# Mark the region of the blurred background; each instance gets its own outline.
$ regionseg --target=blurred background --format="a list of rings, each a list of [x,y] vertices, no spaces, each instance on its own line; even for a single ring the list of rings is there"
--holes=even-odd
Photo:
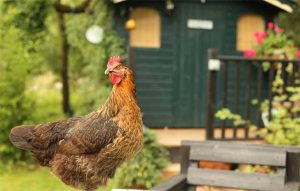
[[[292,145],[300,145],[299,134],[299,114],[295,121],[291,120],[292,131],[287,133],[284,129],[276,137],[272,128],[263,131],[256,131],[259,126],[269,126],[263,119],[263,111],[257,111],[268,97],[267,86],[277,79],[257,78],[260,70],[255,67],[252,74],[256,80],[249,78],[242,79],[246,74],[246,68],[242,66],[236,74],[234,68],[228,69],[232,76],[241,73],[240,83],[235,86],[239,93],[232,89],[236,78],[228,78],[229,87],[227,97],[227,105],[217,96],[217,100],[210,100],[210,71],[216,71],[213,66],[208,70],[209,59],[219,59],[208,53],[208,49],[214,49],[217,54],[242,57],[247,59],[264,58],[295,60],[300,58],[300,0],[239,0],[235,1],[223,0],[217,1],[209,0],[193,1],[167,0],[161,1],[131,0],[0,0],[0,191],[50,190],[54,191],[71,190],[50,173],[48,169],[39,167],[29,153],[17,149],[7,140],[11,127],[22,124],[37,124],[86,114],[102,105],[109,94],[111,86],[104,72],[108,58],[113,55],[120,55],[124,63],[135,70],[138,101],[142,109],[145,126],[149,127],[145,132],[144,148],[135,160],[125,163],[118,171],[115,178],[110,181],[107,187],[98,190],[111,190],[111,188],[151,188],[163,179],[178,173],[178,150],[181,140],[236,139],[244,141],[257,140],[261,143]],[[281,92],[272,93],[283,97],[293,105],[296,114],[300,109],[299,73],[295,72],[297,67],[292,64],[294,85],[288,96],[295,96],[290,100]],[[232,127],[236,125],[251,126],[255,135],[249,139],[248,135],[239,137],[239,129]],[[242,108],[233,109],[235,105],[247,103],[253,103],[249,111],[254,113],[251,119]],[[261,82],[262,86],[249,85],[251,94],[246,100],[242,88],[247,88],[248,81]],[[261,61],[261,70],[267,73],[271,66],[269,60]],[[226,118],[232,121],[225,124],[226,128],[218,129]],[[223,96],[226,89],[219,88],[216,95]],[[217,107],[210,111],[206,103],[213,103]],[[211,120],[216,112],[218,120],[214,126]],[[258,121],[255,125],[249,125],[246,116],[251,120]],[[292,107],[279,104],[278,108],[287,110]],[[280,90],[287,88],[278,78]],[[263,90],[259,100],[259,87]],[[270,99],[267,104],[275,105]],[[235,101],[230,102],[230,95]],[[218,84],[223,81],[218,78]],[[287,119],[293,118],[287,115]]]

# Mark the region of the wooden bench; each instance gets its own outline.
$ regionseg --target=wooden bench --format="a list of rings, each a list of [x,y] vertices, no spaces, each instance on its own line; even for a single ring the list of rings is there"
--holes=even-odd
[[[208,141],[204,142],[196,141],[183,141],[180,149],[181,155],[181,170],[180,174],[154,187],[152,190],[159,191],[194,191],[197,185],[206,185],[220,187],[245,189],[250,190],[273,191],[297,191],[299,186],[299,169],[300,147],[279,146],[238,143],[234,143],[215,141]],[[219,170],[198,168],[199,161],[207,161],[224,162],[234,164],[245,164],[264,165],[271,166],[277,169],[275,174],[253,173],[247,173],[230,170]]]

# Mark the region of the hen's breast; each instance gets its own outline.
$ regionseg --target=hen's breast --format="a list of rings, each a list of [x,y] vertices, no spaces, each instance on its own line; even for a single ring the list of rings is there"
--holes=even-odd
[[[142,147],[143,143],[143,125],[140,110],[137,106],[135,107],[124,107],[119,113],[113,120],[114,122],[118,124],[118,130],[117,137],[114,141],[112,146],[119,148],[117,152],[121,155],[124,156],[124,159],[129,159],[133,158]]]

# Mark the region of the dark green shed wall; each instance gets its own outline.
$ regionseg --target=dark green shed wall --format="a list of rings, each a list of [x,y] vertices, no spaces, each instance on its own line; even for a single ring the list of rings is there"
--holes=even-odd
[[[166,12],[164,2],[152,2],[130,1],[116,6],[116,13],[122,12],[121,9],[129,9],[129,7],[151,7],[159,11],[161,18],[161,48],[157,49],[141,48],[136,48],[136,63],[134,67],[136,75],[137,91],[138,101],[144,115],[143,120],[146,125],[152,127],[204,127],[206,122],[207,70],[207,48],[217,48],[220,53],[229,55],[240,54],[236,49],[236,26],[238,17],[243,14],[250,13],[256,13],[261,15],[265,18],[266,22],[271,21],[278,12],[278,10],[272,6],[262,2],[244,1],[209,1],[203,5],[200,1],[175,1],[175,9],[169,16]],[[191,29],[187,28],[187,19],[196,19],[213,20],[214,24],[213,30],[209,30]],[[125,38],[129,38],[127,32],[123,28],[126,17],[116,15],[116,28]],[[231,79],[228,86],[234,82]]]

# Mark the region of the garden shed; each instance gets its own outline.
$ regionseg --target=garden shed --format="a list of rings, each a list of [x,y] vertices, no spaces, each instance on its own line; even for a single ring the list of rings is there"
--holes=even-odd
[[[206,120],[206,108],[208,68],[207,63],[207,49],[212,48],[218,49],[222,55],[241,55],[244,50],[251,48],[256,44],[253,34],[264,30],[268,22],[273,21],[280,11],[292,12],[292,1],[262,0],[159,0],[113,0],[115,26],[120,35],[124,37],[128,45],[134,53],[130,62],[136,73],[137,93],[138,101],[144,115],[144,123],[150,127],[204,127]]]

